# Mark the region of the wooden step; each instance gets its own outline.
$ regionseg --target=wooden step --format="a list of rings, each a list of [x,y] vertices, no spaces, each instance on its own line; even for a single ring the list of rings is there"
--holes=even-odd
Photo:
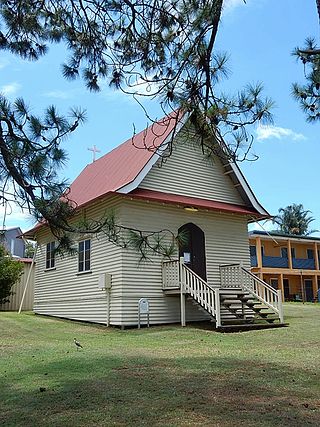
[[[241,306],[241,301],[240,301],[237,299],[225,299],[227,300],[223,300],[222,299],[221,304],[228,306],[226,305],[238,304],[238,305],[240,304]]]
[[[243,300],[249,300],[254,299],[256,298],[252,295],[250,294],[246,294],[242,296],[241,297],[241,294],[239,298]]]
[[[263,305],[259,306],[253,306],[247,309],[260,311],[263,310],[270,310],[270,307],[266,306],[262,306]]]
[[[233,310],[232,310],[228,311],[224,311],[222,312],[220,311],[222,317],[222,315],[226,316],[231,315],[240,315],[255,316],[258,314],[252,311]]]
[[[240,313],[240,312],[246,314],[251,314],[253,315],[258,313],[259,312],[254,312],[256,311],[250,309],[249,311],[248,309],[242,310],[240,307],[239,309],[235,309],[231,311],[227,309],[221,309],[220,311],[221,315],[224,314],[229,314],[235,311],[236,311]]]
[[[258,310],[257,312],[251,309],[243,309],[240,307],[227,307],[229,308],[224,308],[219,311],[222,313],[241,313],[254,314],[258,314],[259,312]]]
[[[248,297],[243,298],[241,295],[235,294],[221,295],[220,293],[220,300],[236,300],[240,301],[255,300],[255,298],[253,297]]]
[[[263,303],[257,300],[251,300],[253,301],[248,301],[243,303],[248,306],[255,305],[262,305]]]

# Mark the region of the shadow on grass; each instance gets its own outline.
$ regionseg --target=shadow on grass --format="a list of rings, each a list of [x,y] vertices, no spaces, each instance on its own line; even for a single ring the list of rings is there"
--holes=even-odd
[[[320,409],[318,398],[319,394],[319,378],[307,369],[296,373],[280,365],[252,362],[253,361],[218,357],[188,357],[172,359],[150,357],[120,358],[112,357],[85,359],[79,353],[68,355],[61,362],[25,367],[18,378],[6,378],[2,381],[3,393],[0,415],[0,424],[8,426],[151,426],[285,426],[319,425]],[[45,387],[44,391],[40,392],[40,387]]]

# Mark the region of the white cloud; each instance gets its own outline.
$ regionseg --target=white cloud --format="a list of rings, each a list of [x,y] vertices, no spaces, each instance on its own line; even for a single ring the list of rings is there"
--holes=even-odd
[[[260,7],[265,6],[267,0],[224,0],[223,7],[223,15],[226,15],[233,12],[237,9],[242,6],[247,8],[250,7]]]
[[[107,84],[101,84],[101,89],[100,96],[106,99],[111,102],[124,103],[131,103],[134,101],[131,95],[124,94],[124,93],[119,90],[114,89],[110,89]]]
[[[227,13],[232,11],[239,6],[244,5],[245,5],[245,2],[242,0],[225,0],[224,5],[224,13]]]
[[[156,94],[158,90],[156,83],[151,82],[149,83],[144,82],[142,78],[130,81],[129,85],[125,86],[124,89],[127,93],[122,92],[121,90],[110,88],[106,81],[101,82],[101,95],[105,98],[114,101],[126,103],[136,103],[134,96],[141,102],[148,101],[152,96]]]
[[[306,138],[303,134],[294,132],[292,129],[285,128],[277,126],[270,126],[260,125],[257,129],[257,139],[260,140],[272,139],[272,138],[281,140],[284,139],[290,139],[294,141],[303,140],[307,139]]]
[[[23,211],[19,206],[11,202],[10,205],[7,205],[7,210],[2,204],[0,207],[0,226],[2,229],[4,217],[5,219],[5,227],[16,226],[20,226],[21,230],[25,230],[32,227],[30,225],[34,223],[34,218],[27,211]]]
[[[8,59],[2,58],[0,58],[0,69],[2,69],[9,65],[9,63],[10,63]]]
[[[16,82],[12,82],[12,83],[5,85],[4,84],[1,88],[0,86],[0,93],[5,96],[8,97],[14,97],[21,87],[21,85],[20,84]]]
[[[42,96],[50,98],[63,99],[69,99],[74,97],[74,93],[70,91],[54,90],[52,91],[46,92],[42,94]]]
[[[151,96],[157,93],[159,89],[156,83],[142,81],[144,80],[140,78],[133,84],[132,84],[128,90],[138,95],[146,96]]]
[[[251,231],[255,230],[262,231],[274,231],[277,227],[275,226],[277,225],[272,223],[272,220],[264,220],[260,221],[256,221],[248,225],[248,230]]]

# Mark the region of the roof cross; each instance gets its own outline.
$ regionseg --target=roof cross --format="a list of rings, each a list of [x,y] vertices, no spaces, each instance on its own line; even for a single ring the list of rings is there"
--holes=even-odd
[[[100,150],[99,150],[94,144],[92,148],[88,148],[89,151],[92,151],[93,155],[93,163],[96,159],[96,153],[100,153],[102,151]]]

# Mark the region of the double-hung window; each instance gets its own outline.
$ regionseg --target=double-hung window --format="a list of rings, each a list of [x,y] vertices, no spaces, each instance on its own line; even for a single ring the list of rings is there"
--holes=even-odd
[[[79,242],[78,255],[78,271],[81,272],[90,271],[91,265],[90,267],[91,249],[91,240],[89,239],[87,240],[81,241]]]
[[[54,268],[55,266],[55,243],[54,241],[52,242],[47,243],[46,248],[46,269]]]

